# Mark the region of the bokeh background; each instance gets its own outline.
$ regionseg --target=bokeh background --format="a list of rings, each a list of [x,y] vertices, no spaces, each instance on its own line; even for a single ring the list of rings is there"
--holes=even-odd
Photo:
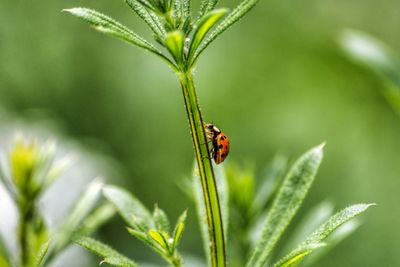
[[[378,37],[400,53],[400,2],[396,0],[270,0],[261,2],[251,13],[212,44],[200,60],[196,70],[199,100],[206,120],[214,122],[230,136],[232,149],[228,160],[260,171],[278,151],[295,158],[309,148],[322,142],[327,141],[325,157],[317,179],[306,201],[302,211],[323,200],[332,200],[338,209],[351,203],[374,202],[379,204],[362,216],[363,224],[358,230],[323,259],[319,266],[400,266],[400,208],[399,204],[400,172],[400,119],[381,95],[382,83],[371,73],[351,63],[340,50],[337,43],[337,35],[345,28],[359,29]],[[125,186],[150,207],[157,202],[173,219],[189,206],[189,224],[180,250],[201,256],[202,249],[193,206],[176,184],[191,172],[193,154],[180,87],[172,71],[154,56],[91,30],[79,20],[60,12],[64,7],[87,6],[111,15],[150,39],[150,33],[144,25],[122,1],[64,0],[0,0],[0,92],[1,118],[3,122],[23,121],[22,125],[34,125],[46,128],[91,152],[86,157],[100,155],[112,171],[94,175],[108,175],[108,181]],[[122,221],[116,217],[100,231],[101,239],[138,260],[158,261],[151,251],[126,234]],[[221,5],[232,6],[238,1],[221,1]]]

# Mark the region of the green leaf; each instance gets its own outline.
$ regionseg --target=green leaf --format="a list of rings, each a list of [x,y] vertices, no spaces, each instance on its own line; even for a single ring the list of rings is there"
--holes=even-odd
[[[285,246],[284,247],[283,252],[289,252],[294,247],[295,247],[314,231],[318,227],[332,216],[334,211],[334,207],[332,203],[327,201],[325,201],[320,203],[314,207],[308,212],[306,214],[296,226],[295,230],[291,235],[289,240],[285,242]]]
[[[175,249],[178,245],[183,232],[185,226],[185,222],[187,217],[187,211],[184,211],[180,217],[178,219],[174,229],[173,236],[173,248]]]
[[[211,43],[221,34],[225,31],[231,26],[235,23],[254,7],[259,1],[260,0],[244,0],[222,20],[222,21],[210,34],[196,52],[194,56],[192,61],[193,63],[194,64],[198,57],[204,50]]]
[[[355,63],[369,70],[380,78],[384,84],[383,94],[386,99],[400,116],[400,62],[399,55],[396,53],[388,46],[379,40],[363,32],[354,30],[345,30],[339,37],[339,44],[346,55]]]
[[[170,251],[168,241],[169,237],[165,234],[161,232],[151,229],[150,229],[148,233],[148,236],[164,249],[166,251]]]
[[[205,14],[213,10],[216,5],[217,5],[218,1],[219,0],[202,0],[200,6],[199,18],[202,18],[204,15]]]
[[[132,228],[127,227],[128,232],[132,235],[140,240],[146,244],[156,252],[162,256],[163,258],[165,254],[165,252],[161,246],[151,238],[149,237],[148,232],[139,231]]]
[[[303,242],[293,251],[284,258],[291,258],[300,251],[310,247],[310,246],[314,246],[318,244],[322,241],[340,226],[347,222],[351,219],[367,210],[371,206],[376,204],[356,204],[344,209],[333,216],[327,221],[323,224],[315,231]]]
[[[107,185],[103,189],[103,194],[116,208],[118,212],[127,224],[133,229],[138,230],[138,222],[142,223],[149,228],[155,228],[154,224],[152,220],[152,215],[142,203],[131,194],[127,191],[123,189],[116,186]]]
[[[311,244],[295,250],[291,254],[286,256],[273,265],[273,267],[289,267],[294,266],[298,263],[306,256],[316,249],[320,248],[325,246],[327,244],[321,243],[317,243],[315,244]]]
[[[323,145],[319,145],[306,153],[296,161],[288,173],[275,199],[265,221],[262,233],[260,238],[256,245],[251,257],[247,264],[248,267],[260,267],[264,265],[272,250],[280,238],[282,234],[298,210],[301,204],[313,182],[319,166],[321,162],[323,154]]]
[[[155,225],[156,229],[160,231],[169,232],[170,230],[170,224],[168,218],[163,210],[161,210],[156,204],[153,214],[153,218]]]
[[[177,63],[178,65],[183,63],[183,52],[184,40],[183,33],[180,31],[172,31],[174,32],[169,32],[166,37],[165,42],[166,47],[173,57]]]
[[[104,184],[98,179],[96,179],[90,183],[86,190],[81,197],[77,201],[62,227],[61,227],[58,238],[56,240],[54,251],[51,251],[51,254],[56,253],[63,249],[70,241],[72,237],[77,231],[84,220],[92,210],[95,206],[100,196],[101,190]]]
[[[124,0],[138,16],[143,19],[157,37],[161,40],[163,40],[165,35],[166,35],[166,32],[160,19],[151,11],[147,10],[143,4],[138,1],[134,0]]]
[[[80,227],[78,231],[77,229],[77,234],[81,235],[81,236],[85,235],[90,235],[109,220],[115,215],[116,210],[113,205],[109,203],[105,203],[100,206],[93,211],[83,222],[82,227]]]
[[[345,223],[339,227],[327,237],[325,243],[329,244],[329,246],[325,246],[325,247],[314,252],[309,256],[302,262],[302,266],[315,266],[315,263],[319,261],[320,259],[341,242],[355,231],[360,225],[360,221],[355,218],[353,218],[353,219]]]
[[[101,13],[91,9],[78,7],[79,8],[74,8],[62,10],[82,19],[87,22],[97,30],[103,33],[114,36],[127,42],[145,49],[159,56],[164,57],[162,53],[158,50],[150,43],[140,36],[133,32],[129,29],[120,23],[109,17]]]
[[[39,250],[39,254],[38,254],[34,265],[35,267],[39,267],[43,265],[44,264],[44,260],[49,248],[50,242],[50,240],[46,241],[48,242],[43,243]]]
[[[114,266],[127,267],[136,267],[138,266],[135,262],[124,256],[119,253],[110,247],[94,239],[87,237],[81,237],[77,239],[74,242],[81,246],[99,256],[103,258],[103,261],[100,263],[107,263]]]
[[[194,54],[195,54],[198,47],[205,37],[206,35],[215,24],[222,19],[224,15],[228,12],[228,10],[224,8],[216,10],[215,10],[208,13],[203,17],[201,19],[194,28],[194,31],[192,36],[192,40],[190,45],[189,52],[188,61],[191,62]]]

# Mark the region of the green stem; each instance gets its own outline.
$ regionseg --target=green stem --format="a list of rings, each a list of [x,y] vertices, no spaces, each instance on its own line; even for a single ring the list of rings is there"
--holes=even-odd
[[[194,146],[195,154],[198,165],[204,197],[208,227],[210,239],[211,265],[214,267],[226,267],[226,262],[225,245],[222,218],[217,188],[206,136],[204,128],[204,123],[198,103],[194,83],[192,73],[189,71],[179,73],[187,114]]]

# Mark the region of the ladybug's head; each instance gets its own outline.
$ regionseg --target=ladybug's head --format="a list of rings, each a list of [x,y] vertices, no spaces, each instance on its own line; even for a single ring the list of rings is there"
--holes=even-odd
[[[206,124],[205,125],[205,129],[210,132],[214,134],[217,134],[221,133],[220,129],[215,126],[214,124],[208,123]]]

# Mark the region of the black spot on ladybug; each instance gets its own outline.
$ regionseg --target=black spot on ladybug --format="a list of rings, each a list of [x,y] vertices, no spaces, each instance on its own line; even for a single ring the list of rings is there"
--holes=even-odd
[[[219,149],[222,149],[223,147],[223,145],[221,143],[219,146]]]
[[[223,136],[221,136],[221,140],[224,140],[226,138]]]
[[[225,146],[225,149],[228,149],[228,146]]]
[[[222,152],[221,157],[224,158],[225,156],[224,152],[223,154]]]

